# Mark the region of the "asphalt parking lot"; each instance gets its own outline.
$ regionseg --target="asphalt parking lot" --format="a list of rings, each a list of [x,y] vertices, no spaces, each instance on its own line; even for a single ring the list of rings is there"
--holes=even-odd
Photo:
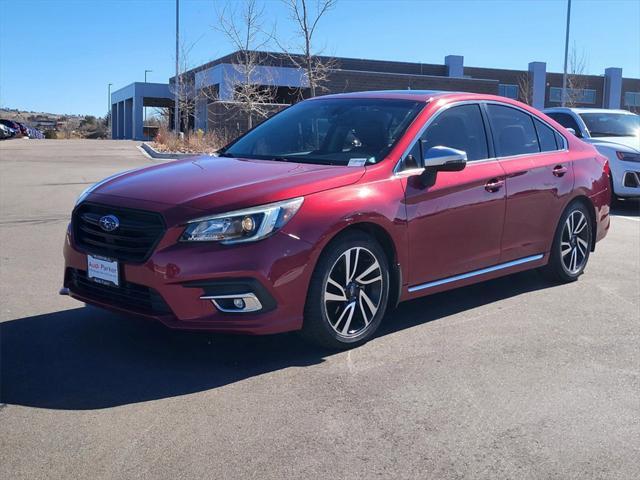
[[[69,214],[77,194],[90,184],[114,172],[153,163],[128,141],[0,141],[0,311],[0,479],[60,478],[336,478],[640,479],[640,219],[637,202],[617,209],[609,235],[597,248],[581,281],[568,285],[551,285],[532,271],[407,303],[389,315],[379,335],[367,345],[349,352],[330,354],[308,346],[292,334],[264,337],[236,337],[170,331],[159,325],[103,312],[57,294],[62,278],[62,245]]]

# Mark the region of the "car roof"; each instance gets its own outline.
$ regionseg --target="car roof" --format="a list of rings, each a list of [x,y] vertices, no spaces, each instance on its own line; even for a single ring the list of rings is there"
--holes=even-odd
[[[633,115],[633,113],[626,110],[616,109],[592,108],[581,108],[561,107],[545,108],[542,112],[573,112],[577,114],[588,113],[607,113],[626,114]]]
[[[379,90],[377,91],[370,91],[354,92],[335,94],[326,95],[319,97],[314,97],[314,99],[343,98],[376,98],[399,99],[404,99],[425,102],[427,102],[437,98],[459,94],[460,92],[443,91],[435,90]]]
[[[494,95],[465,92],[434,90],[379,90],[375,91],[367,91],[332,94],[315,97],[308,100],[313,100],[345,98],[369,98],[392,99],[403,99],[424,102],[430,102],[436,99],[463,100],[488,100],[501,101],[507,103],[514,103],[511,99]]]

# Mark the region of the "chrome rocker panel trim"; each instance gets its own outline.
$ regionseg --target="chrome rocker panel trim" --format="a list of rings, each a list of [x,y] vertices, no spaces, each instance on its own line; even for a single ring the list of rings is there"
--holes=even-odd
[[[515,266],[539,260],[543,258],[544,254],[539,254],[527,257],[485,268],[462,274],[457,275],[434,281],[409,287],[408,290],[410,293],[446,284],[485,274]]]

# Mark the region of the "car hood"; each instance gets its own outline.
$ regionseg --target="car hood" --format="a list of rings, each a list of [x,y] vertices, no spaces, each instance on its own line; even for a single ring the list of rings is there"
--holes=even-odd
[[[614,148],[618,145],[624,146],[640,152],[640,137],[636,136],[629,136],[627,137],[596,137],[588,139],[588,142],[596,146],[600,145],[605,147]]]
[[[276,161],[205,156],[181,160],[127,172],[106,181],[93,190],[89,198],[103,196],[127,198],[149,203],[184,207],[215,213],[307,195],[328,189],[349,185],[359,180],[365,171],[364,167],[329,166]]]

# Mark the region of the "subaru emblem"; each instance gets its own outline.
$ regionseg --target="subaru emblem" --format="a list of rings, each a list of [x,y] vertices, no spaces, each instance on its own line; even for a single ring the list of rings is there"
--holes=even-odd
[[[107,232],[111,232],[117,229],[120,224],[119,220],[116,216],[112,215],[104,215],[99,220],[99,225],[101,229]]]

